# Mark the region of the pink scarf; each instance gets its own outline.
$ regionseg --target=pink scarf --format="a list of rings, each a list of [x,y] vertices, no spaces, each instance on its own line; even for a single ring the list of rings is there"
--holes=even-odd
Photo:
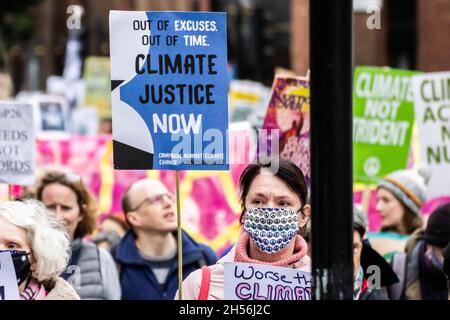
[[[20,295],[20,300],[41,300],[47,296],[47,292],[44,287],[44,286],[40,284],[34,279],[32,279],[26,288]]]
[[[235,256],[235,261],[239,262],[270,265],[275,266],[285,267],[290,265],[301,260],[306,254],[308,249],[306,241],[299,235],[296,236],[295,241],[294,253],[293,255],[278,261],[274,262],[266,262],[250,258],[247,253],[247,249],[249,246],[250,236],[245,232],[243,232],[240,237],[236,245]]]

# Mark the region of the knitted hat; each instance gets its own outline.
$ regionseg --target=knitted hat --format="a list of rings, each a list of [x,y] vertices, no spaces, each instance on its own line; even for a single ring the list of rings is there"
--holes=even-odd
[[[429,244],[434,245],[438,247],[443,248],[450,242],[450,203],[440,206],[432,212],[428,220],[425,232],[425,241]]]
[[[353,211],[353,223],[354,229],[359,229],[363,231],[363,233],[365,233],[367,229],[368,221],[367,215],[360,209],[358,205],[354,204]]]
[[[408,208],[415,214],[420,215],[420,208],[426,200],[426,187],[429,177],[429,171],[423,167],[419,169],[403,170],[396,171],[389,174],[383,178],[378,182],[377,188],[384,188],[391,192]]]

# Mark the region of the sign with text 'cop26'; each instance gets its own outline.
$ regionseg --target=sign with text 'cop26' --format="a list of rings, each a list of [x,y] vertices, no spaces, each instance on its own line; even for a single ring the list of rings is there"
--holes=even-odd
[[[406,168],[410,149],[410,144],[414,119],[414,113],[412,83],[412,76],[418,72],[385,68],[367,67],[356,67],[354,78],[353,103],[353,139],[354,157],[353,166],[355,181],[365,183],[376,183],[378,179],[393,171]]]
[[[34,118],[33,107],[29,104],[10,101],[0,101],[0,183],[23,185],[32,185],[35,181],[35,157],[36,149],[35,145]]]
[[[311,278],[310,273],[286,267],[277,267],[268,265],[244,263],[232,263],[226,262],[224,265],[224,300],[311,300]]]
[[[114,167],[118,169],[215,170],[228,170],[226,134],[228,127],[227,76],[227,52],[226,13],[193,12],[162,12],[110,11],[110,42]]]

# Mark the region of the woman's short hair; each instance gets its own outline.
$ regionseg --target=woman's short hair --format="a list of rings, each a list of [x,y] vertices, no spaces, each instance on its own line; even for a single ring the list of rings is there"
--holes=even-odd
[[[79,175],[72,173],[68,173],[60,171],[49,171],[41,178],[40,183],[37,189],[37,199],[42,201],[42,194],[45,187],[51,184],[61,184],[71,189],[77,195],[77,201],[82,219],[79,223],[75,231],[74,238],[82,238],[93,233],[96,227],[97,215],[97,207],[95,199],[91,191],[86,186]]]
[[[31,276],[41,283],[56,280],[67,267],[71,253],[70,252],[70,240],[63,223],[60,219],[39,202],[35,200],[30,199],[21,201],[10,201],[0,202],[0,217],[20,228],[25,230],[34,259],[31,263],[36,262],[36,269]]]
[[[276,159],[278,169],[273,174],[287,184],[290,189],[297,194],[303,207],[307,204],[308,192],[305,178],[303,172],[292,162],[281,159]],[[273,161],[274,160],[265,162],[264,164],[260,163],[251,164],[245,168],[240,178],[240,200],[242,212],[241,213],[240,222],[243,223],[244,214],[246,209],[245,206],[245,201],[251,185],[253,181],[260,173],[262,168],[273,168]]]

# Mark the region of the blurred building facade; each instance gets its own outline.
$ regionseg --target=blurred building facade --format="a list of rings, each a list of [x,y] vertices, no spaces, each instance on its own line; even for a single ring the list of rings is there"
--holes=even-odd
[[[309,64],[309,0],[110,0],[35,0],[34,4],[25,9],[33,23],[32,35],[29,41],[16,43],[5,51],[6,69],[12,76],[16,92],[22,89],[28,90],[45,89],[45,81],[49,75],[62,75],[68,31],[66,26],[68,5],[78,4],[84,6],[85,14],[82,20],[83,36],[83,55],[109,55],[108,18],[109,10],[133,10],[162,11],[166,10],[187,11],[224,11],[228,13],[229,58],[236,71],[236,78],[256,80],[270,86],[275,68],[280,67],[293,70],[300,75],[306,75]],[[447,33],[450,28],[450,0],[353,0],[363,6],[354,10],[354,65],[366,65],[385,66],[426,71],[437,71],[450,70],[450,38]],[[381,29],[368,29],[367,22],[372,14],[363,9],[370,3],[378,3],[380,8]]]

